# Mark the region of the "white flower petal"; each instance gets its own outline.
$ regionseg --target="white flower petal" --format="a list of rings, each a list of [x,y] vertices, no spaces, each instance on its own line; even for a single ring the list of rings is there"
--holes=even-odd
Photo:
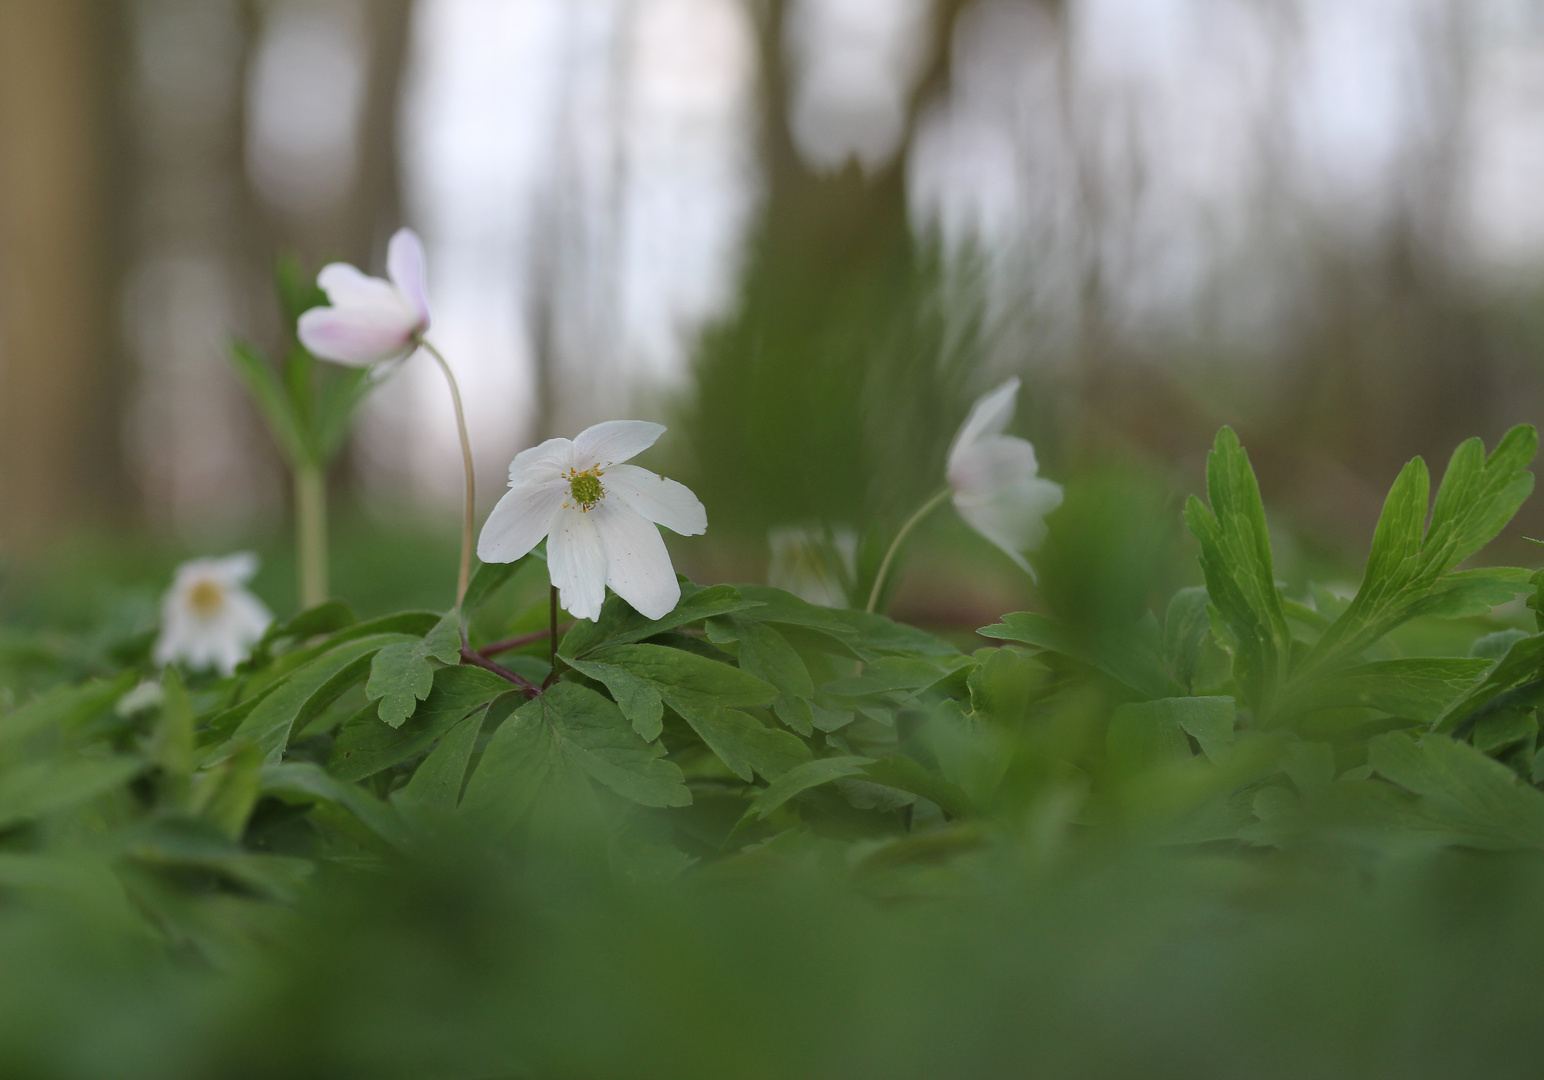
[[[223,558],[199,561],[208,563],[212,574],[232,587],[243,585],[255,575],[259,567],[259,558],[254,552],[237,552]]]
[[[544,483],[557,479],[574,467],[573,441],[562,438],[554,438],[520,452],[511,463],[509,471],[509,482],[511,487]]]
[[[1015,376],[994,390],[978,398],[952,444],[948,459],[949,467],[952,472],[957,455],[966,452],[972,445],[985,436],[998,434],[1004,430],[1014,413],[1020,382]]]
[[[653,445],[666,430],[665,426],[655,423],[632,420],[619,420],[599,423],[584,430],[574,440],[575,466],[582,471],[597,466],[603,468],[626,461]]]
[[[411,305],[418,317],[417,329],[421,332],[429,327],[430,319],[426,282],[426,259],[421,241],[411,229],[401,228],[393,236],[388,244],[387,265],[389,277],[403,298]]]
[[[317,282],[333,306],[341,308],[371,308],[387,310],[400,310],[405,305],[401,293],[391,282],[367,275],[352,265],[344,263],[331,263],[318,272]]]
[[[967,496],[988,493],[1015,481],[1035,477],[1038,471],[1034,447],[1025,440],[1012,436],[988,435],[963,448],[951,458],[948,469],[948,482],[955,492]]]
[[[503,563],[512,562],[524,556],[548,534],[568,492],[568,486],[563,480],[512,487],[500,500],[484,524],[477,545],[477,557],[485,563]]]
[[[314,308],[303,313],[298,320],[298,336],[307,349],[317,357],[347,364],[362,366],[406,356],[414,349],[413,337],[416,331],[416,320],[402,305],[391,308],[371,307],[346,307]]]
[[[607,574],[607,562],[593,515],[574,508],[558,511],[554,518],[548,540],[548,561],[550,582],[559,589],[562,607],[577,618],[594,619],[599,617],[604,600]]]
[[[705,508],[693,493],[685,486],[637,466],[621,464],[604,471],[603,484],[607,499],[616,499],[651,522],[656,522],[681,535],[698,535],[706,532],[707,524]]]
[[[662,537],[656,525],[627,507],[606,499],[586,515],[594,519],[605,555],[607,574],[606,582],[614,591],[648,619],[659,619],[674,609],[680,598],[680,588]]]
[[[1063,497],[1062,485],[1040,478],[1022,478],[991,492],[975,496],[955,495],[953,501],[962,518],[979,533],[1012,557],[1027,572],[1034,573],[1021,552],[1035,549],[1043,542],[1047,529],[1043,518],[1061,504]]]

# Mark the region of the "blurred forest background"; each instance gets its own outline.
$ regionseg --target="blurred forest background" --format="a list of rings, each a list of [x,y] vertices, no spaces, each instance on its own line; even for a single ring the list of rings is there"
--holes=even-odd
[[[279,252],[380,270],[389,233],[406,222],[426,238],[436,339],[464,379],[485,515],[515,450],[615,415],[653,415],[673,425],[651,462],[693,485],[709,508],[710,534],[677,547],[682,568],[703,580],[764,578],[769,530],[795,523],[891,523],[935,487],[947,442],[973,396],[1011,373],[1026,379],[1016,429],[1035,440],[1046,474],[1069,482],[1118,470],[1158,505],[1200,486],[1201,463],[1217,424],[1239,428],[1293,552],[1329,564],[1365,545],[1386,487],[1403,460],[1544,417],[1544,5],[1540,0],[3,0],[0,4],[0,540],[7,611],[91,593],[90,575],[161,574],[178,554],[257,545],[270,555],[259,590],[288,607],[286,480],[276,453],[225,358],[232,335],[272,345],[282,333],[269,278]],[[429,364],[405,368],[370,401],[333,483],[340,520],[333,574],[345,596],[387,586],[443,607],[460,482],[449,403]],[[894,609],[899,617],[979,625],[1028,589],[1009,562],[940,515]],[[1544,532],[1538,503],[1519,518],[1518,534]]]

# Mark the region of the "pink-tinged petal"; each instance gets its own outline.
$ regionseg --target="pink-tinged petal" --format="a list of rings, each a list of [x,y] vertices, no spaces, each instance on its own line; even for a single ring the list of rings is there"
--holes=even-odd
[[[567,484],[561,481],[550,481],[545,484],[516,486],[510,489],[499,501],[483,526],[477,545],[477,558],[486,563],[508,563],[523,557],[547,535],[567,495]]]
[[[950,471],[954,466],[956,455],[963,453],[983,437],[1001,433],[1013,416],[1020,382],[1015,376],[992,391],[978,398],[952,444],[948,459]]]
[[[426,283],[426,260],[423,246],[419,238],[411,229],[401,228],[394,234],[388,245],[387,262],[388,275],[396,288],[413,308],[419,318],[419,331],[426,330],[431,322]]]
[[[949,463],[947,478],[955,492],[968,496],[990,492],[1018,480],[1036,477],[1037,463],[1034,448],[1029,442],[1013,436],[987,435],[953,455]]]
[[[674,609],[680,598],[680,588],[661,534],[654,524],[625,506],[607,498],[586,515],[594,519],[605,555],[607,574],[606,584],[647,619],[659,619]]]
[[[403,315],[403,309],[353,308],[313,308],[299,316],[298,335],[303,345],[317,357],[346,364],[361,366],[403,357],[414,350],[415,325]]]
[[[603,468],[626,461],[653,445],[666,430],[665,426],[655,423],[632,420],[619,420],[599,423],[584,430],[574,440],[576,467],[582,471],[596,466]]]
[[[509,471],[509,482],[511,487],[545,483],[555,480],[565,475],[574,465],[573,443],[568,439],[554,438],[520,452],[511,463]]]
[[[391,282],[365,274],[350,264],[332,263],[322,268],[317,277],[317,284],[329,298],[332,306],[340,308],[370,308],[396,311],[404,307],[403,296]]]
[[[559,589],[561,606],[575,617],[594,620],[599,617],[604,600],[607,575],[607,561],[598,532],[594,515],[575,508],[558,511],[554,518],[547,548],[550,582]]]
[[[962,518],[976,531],[1001,549],[1033,576],[1033,571],[1021,552],[1038,548],[1047,533],[1044,518],[1061,504],[1063,497],[1062,485],[1040,478],[1025,478],[1010,483],[995,491],[975,496],[955,495],[953,501]]]
[[[693,493],[685,486],[637,466],[623,464],[614,466],[604,472],[603,483],[607,498],[619,500],[636,513],[681,535],[698,535],[706,532],[707,524],[705,508]]]

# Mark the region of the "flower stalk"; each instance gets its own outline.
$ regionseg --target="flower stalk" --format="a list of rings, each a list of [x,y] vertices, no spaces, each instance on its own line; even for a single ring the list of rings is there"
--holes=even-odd
[[[425,338],[419,337],[418,342],[438,363],[447,381],[453,402],[461,449],[464,473],[464,497],[461,547],[456,606],[460,607],[467,591],[470,579],[475,507],[475,484],[474,465],[462,400],[457,381],[448,363],[438,349]]]
[[[951,489],[945,488],[937,493],[924,503],[901,527],[884,555],[877,573],[865,608],[865,612],[874,613],[892,564],[900,549],[909,535],[919,522],[951,496]]]
[[[300,605],[303,610],[325,602],[329,595],[327,556],[327,516],[325,475],[318,466],[303,463],[294,469],[294,491],[296,522],[296,546]]]

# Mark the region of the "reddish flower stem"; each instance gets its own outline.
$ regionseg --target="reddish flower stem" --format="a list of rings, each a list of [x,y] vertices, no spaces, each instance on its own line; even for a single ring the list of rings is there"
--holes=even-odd
[[[552,632],[548,627],[537,631],[489,644],[477,650],[482,657],[489,657],[521,647],[547,638]],[[556,628],[560,634],[572,628],[573,622]]]
[[[533,683],[516,673],[467,648],[459,650],[463,662],[482,668],[520,687],[529,699],[540,695],[541,690]]]

